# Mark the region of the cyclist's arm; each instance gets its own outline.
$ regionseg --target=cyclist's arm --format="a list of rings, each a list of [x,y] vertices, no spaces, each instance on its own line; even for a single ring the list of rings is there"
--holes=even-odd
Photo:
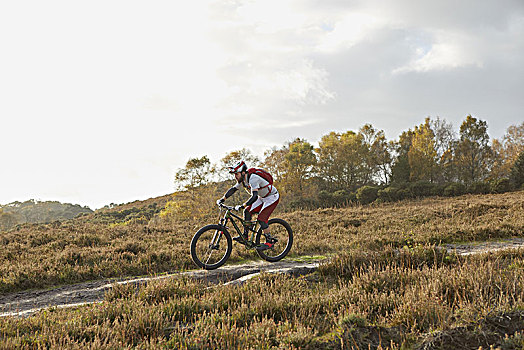
[[[259,191],[255,190],[253,191],[252,192],[252,196],[248,201],[243,204],[244,207],[247,207],[254,203],[258,197],[258,192]]]
[[[226,199],[233,195],[238,189],[236,186],[231,187],[227,192],[226,192],[222,198],[223,199],[225,200]]]

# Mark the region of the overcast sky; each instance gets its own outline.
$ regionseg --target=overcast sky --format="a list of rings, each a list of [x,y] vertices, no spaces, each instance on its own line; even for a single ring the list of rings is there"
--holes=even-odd
[[[280,146],[298,136],[314,143],[331,131],[358,130],[365,122],[385,131],[388,139],[396,139],[401,132],[422,123],[427,116],[444,118],[457,129],[468,114],[487,121],[491,137],[502,138],[508,126],[524,122],[524,0],[456,0],[344,1],[340,0],[120,1],[107,0],[75,1],[14,1],[0,0],[0,204],[31,199],[56,200],[99,208],[110,203],[121,203],[172,193],[174,173],[191,157],[207,155],[216,163],[228,152],[246,147],[259,155],[273,146]]]

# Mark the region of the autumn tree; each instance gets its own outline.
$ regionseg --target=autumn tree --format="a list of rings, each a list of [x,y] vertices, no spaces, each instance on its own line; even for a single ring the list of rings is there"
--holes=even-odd
[[[524,149],[524,121],[519,125],[512,125],[508,128],[506,133],[504,136],[504,142],[506,150],[508,160],[512,165],[516,161]]]
[[[220,162],[220,167],[219,165],[220,171],[218,172],[220,180],[226,180],[226,177],[222,175],[227,173],[225,171],[228,167],[233,166],[241,160],[245,161],[248,167],[255,167],[260,165],[260,161],[258,157],[254,155],[249,149],[243,148],[242,149],[230,152],[223,157]]]
[[[208,157],[204,156],[200,158],[190,158],[186,164],[184,168],[178,170],[175,175],[175,184],[176,190],[190,190],[206,184],[211,181],[211,177],[214,172],[213,168]]]
[[[487,123],[468,115],[460,127],[459,138],[456,148],[455,160],[460,179],[466,183],[470,183],[485,180],[487,177],[491,168],[492,160],[492,150],[489,144],[489,137],[487,133]]]
[[[316,164],[316,157],[313,151],[313,146],[305,140],[298,138],[287,145],[288,152],[284,156],[284,187],[289,191],[296,191],[301,194],[302,194],[305,189],[305,181],[309,178],[314,165]]]
[[[436,119],[430,121],[433,132],[435,136],[434,143],[437,156],[437,170],[435,174],[439,183],[448,182],[456,181],[456,173],[454,163],[453,164],[455,150],[454,149],[457,137],[452,125],[445,120],[437,116]]]
[[[363,136],[352,131],[348,131],[342,134],[333,132],[327,135],[323,136],[316,151],[318,158],[316,169],[317,174],[323,181],[327,189],[332,191],[341,190],[348,190],[353,191],[358,187],[367,183],[366,170],[365,157],[367,150],[363,141]]]
[[[286,171],[285,164],[285,156],[288,154],[289,150],[288,144],[280,148],[274,147],[264,152],[264,160],[262,163],[262,167],[272,174],[275,181],[281,181],[285,175]]]
[[[221,168],[225,169],[231,166],[233,166],[238,162],[242,160],[246,162],[250,167],[255,167],[259,165],[260,161],[258,157],[254,155],[249,149],[241,148],[243,149],[230,152],[224,156],[221,160]]]
[[[437,155],[435,139],[435,135],[430,124],[430,118],[426,118],[425,123],[415,127],[412,137],[411,146],[408,152],[408,159],[410,167],[410,180],[413,181],[424,180],[434,182],[437,176]]]
[[[491,146],[493,151],[494,161],[491,177],[495,179],[509,176],[511,170],[519,155],[524,149],[524,122],[520,125],[511,125],[507,130],[502,140],[494,139]]]
[[[363,155],[365,159],[365,166],[364,175],[366,179],[365,182],[369,183],[373,180],[377,180],[377,182],[388,184],[391,176],[392,155],[391,153],[393,144],[387,141],[383,130],[377,130],[370,124],[365,124],[359,131],[359,133],[362,137],[362,141],[364,146],[365,152]]]

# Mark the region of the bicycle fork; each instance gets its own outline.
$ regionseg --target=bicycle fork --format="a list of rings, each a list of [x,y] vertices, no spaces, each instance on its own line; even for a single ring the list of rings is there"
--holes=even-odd
[[[216,230],[213,236],[213,238],[209,247],[211,249],[213,249],[218,250],[220,241],[223,235],[223,231],[221,230]],[[225,218],[221,218],[219,222],[220,225],[225,228],[225,226],[227,223],[227,219]]]

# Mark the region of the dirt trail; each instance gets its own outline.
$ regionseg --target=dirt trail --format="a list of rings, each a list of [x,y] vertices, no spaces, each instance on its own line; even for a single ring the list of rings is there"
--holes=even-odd
[[[209,271],[203,270],[196,270],[157,276],[151,276],[118,280],[108,279],[88,282],[42,290],[32,290],[14,293],[0,296],[0,317],[9,316],[26,316],[45,308],[53,307],[62,308],[78,306],[102,301],[106,292],[111,289],[114,284],[144,284],[151,281],[169,278],[188,277],[200,280],[205,280],[214,284],[222,283],[227,284],[240,284],[262,272],[271,273],[282,273],[291,274],[296,276],[311,273],[319,266],[319,261],[304,262],[288,261],[283,261],[275,263],[256,262],[239,265],[224,266],[216,270]]]
[[[310,273],[316,270],[320,264],[319,260],[307,262],[298,262],[290,260],[274,263],[256,262],[239,265],[228,265],[212,271],[196,270],[150,277],[133,278],[118,280],[110,279],[87,282],[73,285],[63,286],[45,290],[32,290],[4,295],[0,295],[0,317],[9,316],[26,316],[43,309],[51,307],[62,308],[73,307],[102,301],[106,292],[111,289],[114,284],[144,284],[151,281],[169,278],[188,277],[207,281],[214,284],[242,284],[247,280],[258,275],[263,272],[270,273],[282,273],[291,274],[296,276]],[[524,248],[524,238],[514,238],[514,239],[492,242],[453,244],[444,245],[443,248],[461,255],[468,255],[495,251],[506,249]]]
[[[498,241],[484,242],[477,242],[457,244],[447,244],[442,246],[448,250],[448,251],[455,252],[460,255],[468,255],[499,251],[499,250],[510,249],[524,248],[524,238],[514,238],[512,239],[502,240]]]

